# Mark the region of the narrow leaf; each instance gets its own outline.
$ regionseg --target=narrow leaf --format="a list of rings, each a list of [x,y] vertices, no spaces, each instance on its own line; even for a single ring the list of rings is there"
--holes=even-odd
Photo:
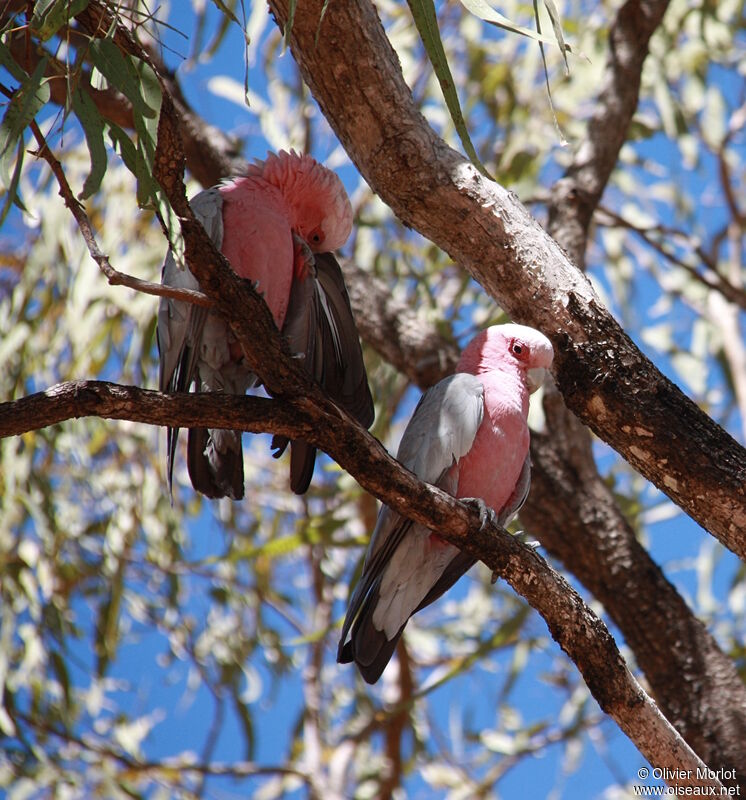
[[[472,143],[463,117],[451,72],[447,60],[439,32],[433,0],[407,0],[417,28],[437,77],[447,106],[457,132],[467,155],[477,169],[488,178],[492,177],[481,162]]]
[[[541,32],[537,32],[513,23],[506,17],[498,12],[484,0],[460,0],[463,6],[473,14],[488,23],[506,30],[529,38],[536,41],[554,45],[558,42],[550,38],[542,36]],[[563,42],[560,46],[571,52],[571,47]]]
[[[59,29],[68,23],[70,19],[85,9],[89,4],[90,0],[40,0],[35,4],[34,13],[30,22],[30,27],[36,34],[41,41],[46,41],[56,34]]]
[[[539,45],[541,53],[547,94],[554,125],[562,147],[567,145],[567,141],[560,127],[557,117],[551,94],[551,90],[545,52],[543,42],[539,41]],[[541,26],[537,2],[537,0],[534,0],[533,6],[534,6],[535,19],[538,31],[541,32]]]
[[[109,122],[108,125],[110,139],[125,164],[132,174],[136,176],[137,168],[137,151],[135,146],[127,133],[121,128],[113,123]]]
[[[17,157],[14,151],[17,142],[23,142],[23,134],[38,112],[49,99],[50,91],[47,82],[43,80],[48,59],[42,59],[31,76],[26,76],[22,84],[14,93],[0,123],[0,180],[9,191],[10,199],[15,200],[11,188],[18,185],[18,161],[23,161],[23,149],[17,150]],[[15,161],[16,169],[11,179],[10,169]]]
[[[561,22],[561,18],[558,10],[553,0],[544,0],[544,4],[550,19],[557,44],[562,54],[565,65],[566,74],[569,74],[569,66],[566,53],[570,49],[566,44],[564,40]]]
[[[83,200],[93,195],[99,188],[106,171],[108,162],[104,138],[104,121],[90,96],[78,87],[72,95],[72,108],[83,129],[89,153],[91,164],[91,170],[85,180],[79,199]]]
[[[0,39],[0,65],[6,68],[13,77],[21,83],[25,82],[29,77],[27,72],[17,63],[10,50],[4,42]]]
[[[14,158],[11,150],[5,154],[0,161],[0,175],[7,169],[9,174],[9,164],[14,162],[15,166],[12,177],[9,176],[7,182],[3,179],[7,189],[2,208],[0,211],[0,227],[3,224],[13,204],[17,205],[25,213],[26,209],[17,193],[18,186],[22,170],[24,155],[25,151],[23,137],[18,140],[17,150]],[[6,168],[6,161],[9,163]]]
[[[95,650],[97,663],[96,667],[97,677],[103,677],[112,658],[116,655],[119,639],[119,622],[124,586],[124,572],[121,561],[119,567],[113,577],[110,592],[100,606],[96,626],[96,635]]]
[[[229,8],[223,0],[212,0],[213,4],[226,16],[244,30],[244,29],[240,21],[235,14],[232,9]]]
[[[143,98],[140,91],[139,76],[130,57],[123,54],[112,40],[108,38],[94,39],[90,44],[89,50],[92,62],[108,81],[110,85],[120,90],[132,103],[135,116],[149,117],[153,118],[157,116],[157,109],[151,108]]]
[[[284,45],[289,47],[290,37],[292,31],[297,4],[297,0],[290,0],[288,7],[287,24],[286,22],[284,33]]]

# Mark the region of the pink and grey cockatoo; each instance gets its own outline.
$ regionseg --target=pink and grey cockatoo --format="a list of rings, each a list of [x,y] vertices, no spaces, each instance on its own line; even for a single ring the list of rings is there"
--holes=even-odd
[[[473,499],[483,515],[494,516],[504,527],[519,510],[528,495],[530,483],[529,431],[527,421],[530,393],[539,386],[554,357],[551,343],[543,334],[531,328],[514,324],[492,326],[475,337],[463,352],[454,375],[444,379],[424,393],[402,437],[397,459],[420,478],[460,498]],[[339,663],[355,662],[366,682],[375,684],[388,662],[410,616],[443,595],[476,561],[472,556],[445,542],[421,524],[414,523],[387,506],[382,507],[370,542],[360,579],[351,598],[343,628],[337,656]]]
[[[339,264],[330,251],[343,246],[352,228],[352,209],[344,188],[337,175],[308,156],[291,151],[272,154],[250,166],[245,175],[199,193],[191,201],[192,209],[238,276],[253,281],[267,303],[276,324],[287,339],[292,353],[301,355],[306,368],[331,397],[367,428],[373,421],[374,411],[362,354]],[[257,383],[226,321],[216,311],[165,297],[160,304],[157,335],[160,354],[160,390],[182,392],[190,390],[242,394]],[[243,498],[244,491],[243,462],[240,431],[191,428],[188,435],[187,465],[194,488],[209,497]],[[309,487],[315,460],[315,448],[304,441],[291,441],[290,478],[292,491],[301,494]],[[162,282],[173,287],[200,289],[188,267],[179,267],[170,249],[164,262]],[[171,489],[178,428],[168,428],[168,482]],[[287,438],[275,436],[272,445],[279,457],[288,444]]]

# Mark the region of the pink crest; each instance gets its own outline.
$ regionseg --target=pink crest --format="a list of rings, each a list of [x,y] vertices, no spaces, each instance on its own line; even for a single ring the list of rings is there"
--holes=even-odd
[[[269,153],[264,161],[258,161],[249,168],[247,175],[254,177],[260,177],[281,191],[290,212],[290,223],[294,231],[305,240],[313,252],[325,252],[339,249],[347,239],[352,229],[352,208],[343,184],[336,174],[319,163],[311,155],[298,153],[292,149],[288,151],[281,150],[277,154]]]

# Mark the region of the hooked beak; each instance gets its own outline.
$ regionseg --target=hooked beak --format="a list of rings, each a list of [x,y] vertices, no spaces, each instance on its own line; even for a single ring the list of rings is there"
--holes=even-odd
[[[545,379],[548,371],[542,367],[536,367],[527,370],[527,385],[530,393],[533,393],[540,388]]]

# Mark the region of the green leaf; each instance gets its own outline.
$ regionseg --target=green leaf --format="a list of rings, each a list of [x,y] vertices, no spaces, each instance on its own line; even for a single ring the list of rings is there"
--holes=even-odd
[[[561,18],[558,10],[553,0],[544,0],[544,5],[550,18],[556,42],[562,54],[565,64],[566,74],[569,74],[569,66],[566,53],[570,48],[566,44],[564,40],[561,22]]]
[[[121,604],[124,588],[124,570],[121,562],[113,578],[109,594],[100,605],[96,626],[96,640],[95,644],[96,664],[96,670],[98,677],[103,677],[111,660],[115,656],[119,639],[119,623]]]
[[[86,199],[98,191],[107,168],[108,162],[104,138],[104,121],[89,94],[77,87],[72,96],[72,108],[83,129],[91,161],[91,170],[86,179],[78,199]]]
[[[13,147],[39,111],[50,98],[50,90],[48,84],[44,79],[44,74],[48,60],[45,58],[40,61],[32,75],[26,78],[14,93],[0,123],[0,156],[4,155],[7,151]]]
[[[509,19],[498,12],[484,0],[460,0],[463,6],[474,15],[495,26],[514,33],[524,36],[541,43],[552,44],[559,44],[559,40],[555,40],[544,36],[540,33],[512,23]],[[571,47],[563,42],[560,47],[567,51],[571,52]]]
[[[116,149],[127,167],[137,180],[137,201],[140,206],[148,206],[158,202],[159,187],[152,174],[152,151],[148,156],[142,136],[138,136],[137,146],[131,139],[127,133],[117,125],[108,122],[109,135]],[[146,137],[150,136],[144,128],[139,128],[138,133],[143,129]]]
[[[63,694],[65,717],[64,722],[68,726],[70,713],[73,707],[72,703],[71,684],[68,671],[65,663],[60,653],[56,650],[50,650],[50,662],[54,672],[63,690]]]
[[[25,150],[23,139],[19,139],[15,158],[13,160],[12,151],[4,155],[0,162],[0,175],[5,169],[6,159],[10,162],[15,161],[15,166],[12,177],[8,178],[7,190],[0,214],[0,226],[3,224],[13,204],[17,205],[24,213],[26,209],[17,193],[17,189],[22,171],[23,162]]]
[[[227,17],[233,22],[239,26],[243,30],[245,30],[244,27],[231,8],[229,8],[223,0],[212,0],[213,4]],[[248,38],[247,41],[248,44]]]
[[[542,60],[547,95],[555,129],[562,145],[565,146],[567,142],[558,122],[555,109],[552,98],[546,56],[543,43],[540,40],[539,44]],[[533,4],[537,29],[541,33],[541,26],[537,1],[535,0]],[[545,0],[545,2],[551,2],[551,0]],[[561,37],[561,28],[560,30],[560,39]],[[552,21],[553,26],[555,21]],[[566,58],[565,63],[567,64]]]
[[[477,169],[488,178],[492,178],[480,160],[472,143],[463,117],[451,72],[447,60],[440,35],[433,0],[407,0],[417,28],[437,77],[447,106],[457,132],[467,155]]]
[[[115,150],[117,150],[124,163],[133,175],[137,175],[137,151],[135,146],[127,133],[121,128],[114,123],[108,122],[109,135]]]
[[[287,48],[290,42],[290,35],[292,31],[297,4],[297,0],[290,0],[288,7],[288,17],[284,32],[284,44]]]
[[[29,77],[27,72],[17,63],[10,50],[1,39],[0,42],[0,65],[6,68],[11,75],[20,83],[25,82]]]
[[[31,77],[21,71],[24,76],[21,85],[14,92],[0,124],[0,180],[7,190],[5,199],[0,215],[0,224],[4,221],[13,203],[25,210],[17,192],[24,156],[24,133],[37,113],[49,101],[50,92],[48,84],[44,78],[47,61],[46,57],[39,62]]]
[[[137,76],[138,84],[142,93],[147,106],[155,112],[152,116],[144,115],[152,127],[154,137],[157,133],[157,121],[159,117],[162,101],[162,92],[159,80],[153,69],[146,63],[142,61],[133,62],[134,71]]]
[[[68,23],[70,19],[85,9],[89,4],[90,0],[37,0],[34,9],[34,13],[29,24],[31,29],[41,41],[46,41],[56,34],[59,29]]]
[[[231,694],[235,711],[244,734],[244,740],[245,744],[243,753],[243,757],[248,761],[252,760],[255,749],[255,735],[253,721],[249,712],[246,706],[242,701],[237,687],[234,682],[231,686]]]
[[[140,78],[132,57],[123,53],[110,38],[95,39],[90,42],[89,51],[92,63],[104,76],[111,86],[119,90],[129,99],[132,104],[135,117],[157,118],[159,108],[150,106],[142,96],[139,82]]]

